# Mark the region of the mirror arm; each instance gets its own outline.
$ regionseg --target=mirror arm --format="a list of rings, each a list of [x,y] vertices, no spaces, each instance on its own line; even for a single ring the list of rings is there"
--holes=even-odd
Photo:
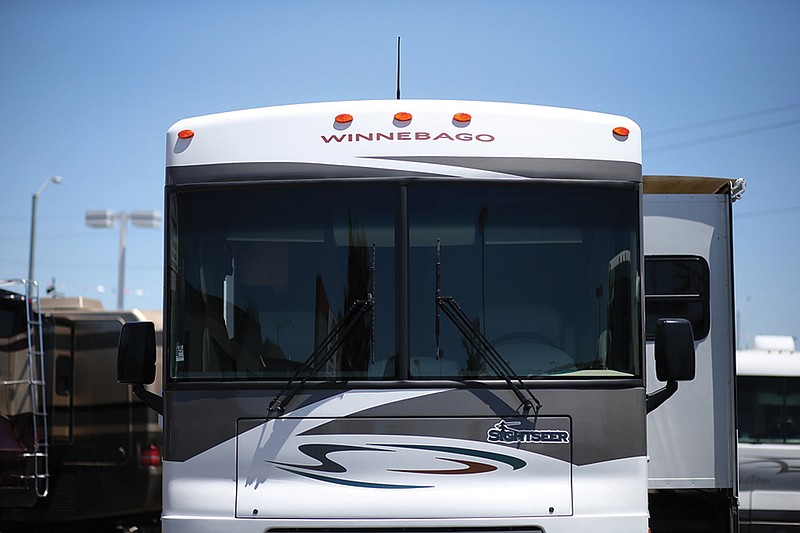
[[[665,387],[651,394],[646,394],[646,409],[648,414],[653,411],[661,405],[668,399],[678,391],[678,381],[668,381]]]
[[[163,397],[146,390],[142,384],[132,384],[133,393],[151,409],[163,416]]]

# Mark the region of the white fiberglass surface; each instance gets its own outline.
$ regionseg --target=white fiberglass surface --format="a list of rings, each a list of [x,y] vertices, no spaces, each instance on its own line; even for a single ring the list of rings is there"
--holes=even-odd
[[[379,517],[336,519],[331,517],[313,520],[313,527],[373,527],[378,523],[386,527],[472,527],[505,525],[513,527],[539,525],[549,532],[564,533],[573,531],[634,533],[646,530],[647,516],[646,457],[636,457],[601,463],[572,467],[571,512],[567,514],[549,513],[549,509],[538,517],[532,510],[541,511],[542,506],[530,505],[530,497],[523,513],[515,513],[505,516],[495,513],[488,516],[466,519],[457,515],[467,506],[462,500],[442,500],[430,496],[426,502],[415,501],[431,515],[436,508],[441,516],[424,518],[407,512],[405,517],[392,517],[390,513],[378,511]],[[206,532],[224,530],[242,532],[263,531],[265,522],[286,527],[309,527],[312,523],[306,517],[294,518],[269,516],[269,508],[295,507],[301,502],[311,509],[319,503],[326,509],[334,505],[353,510],[350,514],[367,515],[366,509],[378,509],[372,498],[375,490],[362,489],[358,498],[344,498],[345,492],[335,490],[330,501],[317,501],[315,492],[281,492],[282,483],[277,483],[269,498],[255,500],[255,492],[245,496],[255,507],[247,508],[244,501],[237,501],[237,490],[241,490],[231,467],[235,464],[236,440],[232,439],[187,461],[179,463],[167,461],[164,466],[165,484],[163,525],[165,533]],[[478,492],[483,494],[492,489],[500,493],[507,493],[508,489],[487,482]],[[407,494],[400,490],[398,501],[390,502],[389,511],[398,510]],[[246,437],[246,442],[255,443],[262,428],[256,428],[253,435]],[[531,477],[531,485],[541,483],[544,488],[554,488],[541,480]],[[265,513],[266,522],[251,513],[256,509]],[[529,493],[527,487],[519,487],[523,493]],[[551,502],[556,501],[548,494],[547,499]],[[465,514],[477,514],[468,509]],[[236,517],[240,511],[245,517]]]
[[[524,446],[506,446],[464,439],[385,433],[357,433],[356,426],[391,427],[392,421],[347,420],[354,432],[318,434],[314,432],[315,427],[330,423],[328,419],[294,420],[281,419],[266,422],[239,436],[237,448],[237,516],[242,518],[301,519],[353,519],[470,518],[568,515],[572,513],[571,463],[534,452]],[[568,447],[568,430],[550,429],[537,434],[541,437],[560,441],[539,446]],[[455,425],[464,421],[442,419],[441,425]],[[484,432],[494,427],[493,421],[483,421]]]

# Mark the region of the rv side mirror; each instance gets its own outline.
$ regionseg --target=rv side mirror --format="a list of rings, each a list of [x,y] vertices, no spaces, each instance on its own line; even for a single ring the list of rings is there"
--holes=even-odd
[[[674,381],[692,381],[695,376],[695,357],[693,331],[691,324],[688,320],[680,318],[660,318],[656,323],[655,350],[656,374],[659,381],[667,382]]]
[[[155,328],[153,322],[133,322],[123,324],[118,347],[117,378],[120,383],[139,385],[151,384],[155,381],[156,366]]]
[[[655,347],[656,376],[659,381],[667,382],[665,387],[653,393],[646,396],[646,408],[648,413],[652,412],[678,391],[678,381],[689,381],[695,378],[695,357],[693,331],[689,320],[677,318],[663,318],[658,320],[656,324]]]

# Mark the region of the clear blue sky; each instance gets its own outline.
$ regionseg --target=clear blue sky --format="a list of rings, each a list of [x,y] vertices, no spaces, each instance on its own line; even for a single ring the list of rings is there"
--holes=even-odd
[[[119,230],[86,228],[83,217],[87,209],[162,209],[165,130],[183,117],[252,107],[301,102],[395,97],[395,40],[402,35],[402,97],[509,101],[579,108],[628,115],[644,128],[644,173],[746,177],[749,186],[743,200],[735,204],[736,300],[745,344],[756,334],[788,334],[800,339],[800,85],[800,1],[778,1],[479,1],[210,1],[0,0],[0,278],[27,276],[32,195],[49,175],[60,174],[64,183],[48,186],[40,198],[37,234],[36,277],[67,295],[101,298],[107,308],[115,307]],[[162,231],[129,227],[125,307],[160,308]]]

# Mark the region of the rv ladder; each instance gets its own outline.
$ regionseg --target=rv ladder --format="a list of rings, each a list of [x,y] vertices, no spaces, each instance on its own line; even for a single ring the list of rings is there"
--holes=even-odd
[[[43,330],[43,325],[38,290],[38,284],[31,279],[26,284],[26,305],[28,332],[28,360],[31,409],[33,420],[34,440],[32,453],[24,454],[33,462],[33,473],[28,477],[34,480],[37,496],[46,497],[49,490],[49,469],[48,452],[49,444],[44,381],[45,372]]]
[[[24,399],[7,415],[22,416],[29,416],[31,435],[20,442],[20,453],[18,457],[25,463],[25,467],[19,470],[19,474],[10,474],[11,478],[19,479],[21,483],[33,489],[39,498],[47,497],[49,490],[49,444],[46,401],[45,366],[43,324],[37,282],[24,279],[0,280],[0,286],[21,286],[25,301],[25,320],[27,343],[27,351],[23,366],[19,367],[13,378],[2,382],[11,397]],[[32,488],[27,482],[33,482]]]

